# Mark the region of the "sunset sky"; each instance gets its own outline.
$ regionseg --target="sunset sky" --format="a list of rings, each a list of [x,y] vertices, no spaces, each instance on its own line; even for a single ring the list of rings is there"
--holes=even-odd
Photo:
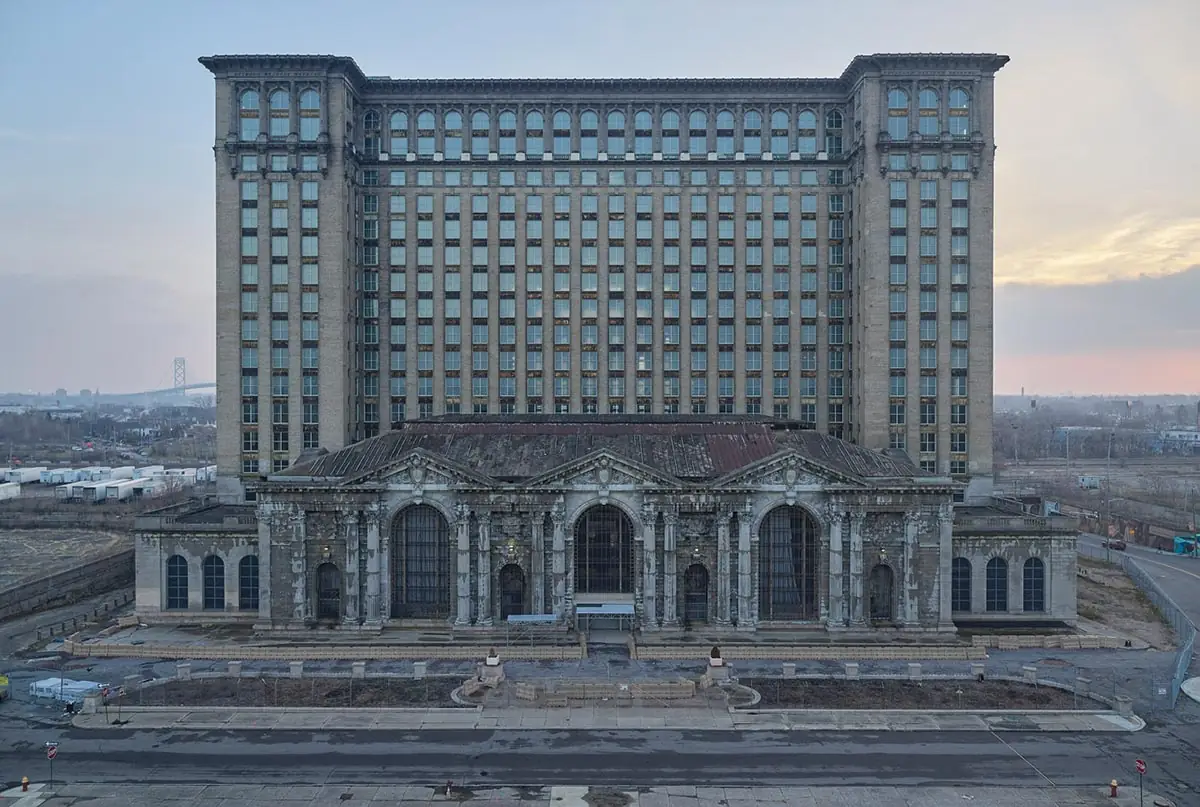
[[[93,387],[114,391],[170,386],[172,357],[187,357],[190,380],[211,380],[214,360],[213,79],[195,60],[213,53],[330,53],[354,57],[367,74],[402,77],[629,76],[838,76],[856,53],[936,51],[1000,52],[1012,58],[996,79],[996,391],[1037,393],[1200,393],[1200,150],[1190,143],[1200,131],[1200,4],[1194,0],[945,2],[876,2],[608,0],[602,3],[463,0],[457,4],[215,0],[199,2],[0,2],[0,270],[0,391]]]

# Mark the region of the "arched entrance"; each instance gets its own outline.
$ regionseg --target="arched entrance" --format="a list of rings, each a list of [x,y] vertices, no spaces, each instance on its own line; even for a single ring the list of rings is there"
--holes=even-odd
[[[436,508],[424,504],[407,507],[395,516],[392,527],[392,572],[393,588],[392,616],[399,618],[450,618],[454,586],[452,582],[452,548],[449,524]]]
[[[708,596],[709,582],[709,573],[704,565],[695,562],[687,568],[684,575],[684,615],[685,623],[707,623],[709,614]]]
[[[498,580],[500,596],[500,619],[504,620],[511,615],[521,615],[526,613],[526,584],[524,571],[516,564],[507,564],[499,571]]]
[[[318,620],[338,620],[341,616],[341,572],[335,564],[327,562],[321,564],[317,569],[317,592],[316,615]]]
[[[575,594],[631,594],[633,590],[634,571],[633,566],[633,529],[629,519],[619,508],[611,505],[600,505],[587,510],[577,522],[575,529]]]
[[[869,620],[874,621],[889,622],[894,620],[894,573],[890,566],[878,563],[871,571],[868,578],[868,590]]]
[[[763,520],[759,530],[760,545],[759,562],[759,618],[763,620],[815,620],[819,618],[819,562],[818,551],[820,528],[814,517],[801,507],[784,505],[773,509]]]

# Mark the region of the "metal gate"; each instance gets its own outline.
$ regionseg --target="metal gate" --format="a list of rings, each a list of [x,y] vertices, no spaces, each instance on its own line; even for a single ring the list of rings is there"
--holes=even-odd
[[[890,567],[879,563],[871,570],[868,580],[869,619],[873,621],[894,621],[894,574]]]
[[[499,577],[500,601],[500,618],[504,620],[511,615],[522,615],[526,613],[525,602],[525,576],[523,571],[517,564],[507,564],[500,570]]]
[[[684,618],[687,623],[707,623],[709,616],[708,594],[709,582],[709,575],[705,566],[699,563],[690,565],[686,570],[684,577]]]
[[[334,563],[322,563],[317,570],[317,618],[324,620],[336,620],[341,618],[341,605],[340,601],[341,587],[341,572]]]

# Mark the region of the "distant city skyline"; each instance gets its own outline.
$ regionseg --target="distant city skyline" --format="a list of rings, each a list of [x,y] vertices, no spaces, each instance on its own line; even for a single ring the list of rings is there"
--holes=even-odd
[[[563,6],[547,17],[541,3],[468,4],[462,16],[418,6],[373,9],[372,29],[422,32],[403,48],[364,39],[360,15],[331,16],[313,0],[266,0],[250,5],[223,0],[193,6],[122,0],[98,4],[69,0],[54,5],[0,5],[0,69],[11,79],[0,86],[0,104],[17,112],[0,127],[0,315],[6,348],[0,355],[0,388],[134,391],[172,386],[171,358],[185,355],[192,379],[214,378],[215,321],[212,121],[212,79],[195,58],[212,53],[333,53],[353,55],[368,73],[401,76],[835,76],[856,53],[962,51],[1007,53],[1013,59],[997,82],[996,285],[996,392],[1141,394],[1200,392],[1200,352],[1193,303],[1200,295],[1200,159],[1182,138],[1200,124],[1200,112],[1190,101],[1200,78],[1200,54],[1188,36],[1200,29],[1200,9],[1185,0],[1132,4],[1099,0],[1046,4],[1014,0],[999,16],[992,7],[930,0],[901,6],[882,2],[848,3],[835,31],[803,3],[763,0],[710,24],[727,3],[613,0],[599,18],[589,6]],[[1132,154],[1154,155],[1151,170]],[[496,47],[520,39],[537,47]]]

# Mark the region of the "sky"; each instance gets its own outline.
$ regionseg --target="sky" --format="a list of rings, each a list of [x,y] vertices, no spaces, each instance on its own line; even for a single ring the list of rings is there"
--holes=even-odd
[[[132,0],[0,0],[0,382],[0,391],[99,388],[114,392],[172,386],[172,358],[186,357],[189,381],[212,380],[215,349],[213,78],[195,59],[217,53],[317,53],[353,56],[366,74],[402,77],[555,77],[838,76],[855,54],[879,52],[999,52],[1011,57],[996,83],[995,389],[999,393],[1200,393],[1200,150],[1188,143],[1200,130],[1200,4],[1192,0],[1009,0],[1005,2],[746,0],[608,0],[601,4],[556,0],[460,0],[457,4],[215,0],[193,3]]]

